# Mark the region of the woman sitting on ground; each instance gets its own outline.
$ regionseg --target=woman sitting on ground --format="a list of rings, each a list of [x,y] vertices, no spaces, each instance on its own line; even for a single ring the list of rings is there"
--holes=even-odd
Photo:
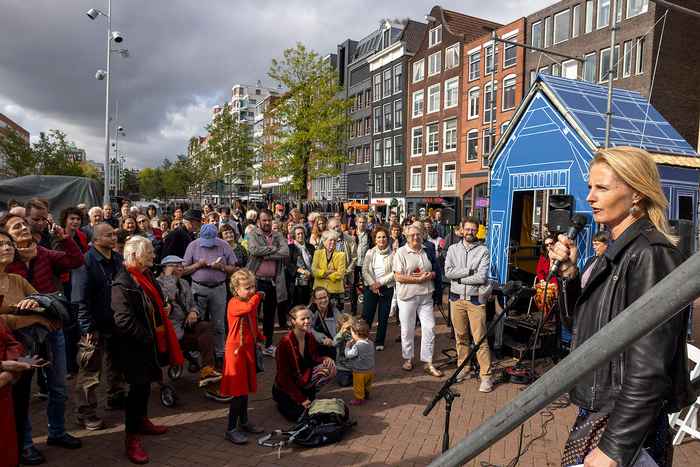
[[[341,313],[331,302],[330,295],[326,289],[322,287],[315,287],[312,293],[312,303],[309,308],[313,315],[312,328],[311,332],[319,345],[319,353],[323,356],[329,357],[335,360],[336,356],[336,350],[333,340],[340,329],[339,321]]]
[[[319,354],[315,338],[311,335],[312,323],[312,312],[305,306],[299,305],[292,308],[289,313],[292,329],[280,342],[276,350],[276,361],[277,371],[272,391],[273,397],[281,414],[291,421],[296,421],[311,404],[320,388],[334,378],[336,373],[336,368],[332,359]]]

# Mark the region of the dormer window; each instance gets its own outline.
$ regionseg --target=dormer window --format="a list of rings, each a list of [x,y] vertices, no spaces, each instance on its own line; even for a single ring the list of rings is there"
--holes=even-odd
[[[437,45],[441,43],[442,39],[442,25],[440,25],[430,30],[429,39],[429,48]]]
[[[391,30],[390,28],[383,31],[383,36],[382,49],[383,49],[387,48],[390,44],[390,40]]]

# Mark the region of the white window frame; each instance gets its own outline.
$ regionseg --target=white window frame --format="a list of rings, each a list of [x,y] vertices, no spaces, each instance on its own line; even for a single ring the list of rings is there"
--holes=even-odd
[[[439,164],[425,164],[425,186],[424,191],[437,191],[439,184]],[[435,182],[434,187],[429,186],[429,169],[434,169],[435,169],[434,173],[435,177]]]
[[[416,83],[422,81],[425,77],[425,59],[420,59],[412,64],[412,83]]]
[[[384,167],[393,166],[393,137],[389,137],[384,139],[383,146],[383,153],[382,166]],[[387,160],[387,150],[388,149],[389,157]],[[387,162],[388,159],[388,164]]]
[[[395,99],[393,107],[393,126],[394,130],[402,128],[403,124],[403,113],[404,111],[402,103],[402,99]],[[397,112],[397,104],[398,102],[401,106],[400,112]],[[397,120],[397,115],[399,117]]]
[[[426,114],[430,114],[432,113],[439,112],[441,108],[441,104],[440,99],[441,98],[440,93],[441,84],[438,83],[428,87],[427,91],[426,108]],[[431,96],[437,96],[437,106],[431,110]],[[437,92],[434,91],[437,90]]]
[[[476,51],[469,54],[469,67],[468,71],[469,75],[469,81],[479,80],[480,75],[481,50]],[[475,70],[477,71],[475,77],[472,73],[472,66],[475,62],[477,64]],[[477,57],[479,60],[473,60],[473,57]]]
[[[457,136],[458,130],[458,122],[456,118],[452,118],[444,121],[443,124],[443,151],[444,153],[456,151],[457,150],[458,142]],[[449,130],[450,134],[454,133],[452,138],[454,143],[454,147],[449,148],[447,144],[448,142],[448,131],[447,127],[448,123],[453,123],[453,121],[455,126],[453,130]]]
[[[388,82],[392,87],[393,85],[393,79],[392,70],[393,69],[389,68],[382,72],[382,86],[383,88],[382,93],[382,97],[388,97],[392,95],[392,90],[393,89],[389,88],[389,92],[387,94],[387,73],[389,78]]]
[[[384,173],[384,193],[391,193],[392,191],[394,182],[393,181],[393,172],[387,172],[389,171],[385,172]],[[391,183],[387,183],[387,180],[391,181],[389,182]]]
[[[509,125],[510,125],[510,120],[507,121],[503,122],[502,122],[500,126],[500,134],[502,138],[503,136],[507,130]]]
[[[419,192],[422,188],[422,166],[412,166],[410,169],[410,174],[409,191]],[[414,185],[414,178],[417,174],[417,179],[418,183]]]
[[[381,134],[382,132],[376,124],[377,122],[377,112],[378,110],[379,117],[379,121],[382,125],[382,130],[383,128],[383,109],[381,105],[380,106],[374,107],[372,116],[373,120],[373,134]]]
[[[394,120],[393,107],[393,102],[389,102],[382,105],[382,116],[383,132],[393,131],[394,127],[393,118]],[[387,129],[387,122],[386,118],[387,114],[387,107],[389,107],[389,111],[388,113],[390,120],[392,128]]]
[[[468,106],[467,119],[471,120],[479,118],[480,112],[480,97],[481,89],[478,85],[469,89],[467,93],[467,97],[468,101],[467,106]],[[473,105],[472,99],[472,95],[476,90],[476,105]]]
[[[490,75],[492,71],[488,69],[489,57],[490,55],[491,59],[492,66],[494,69],[494,71],[497,71],[496,64],[496,46],[492,41],[490,44],[486,44],[483,48],[484,52],[484,76]]]
[[[394,94],[398,94],[402,92],[403,83],[401,81],[403,77],[403,65],[399,63],[399,64],[395,65],[393,69],[393,78]]]
[[[561,64],[562,70],[562,76],[565,77],[572,79],[578,79],[578,62],[575,60],[566,60]],[[569,77],[567,74],[567,69],[568,69],[573,65],[575,70],[574,75],[573,77]]]
[[[644,72],[644,46],[646,41],[644,37],[640,37],[636,39],[635,56],[635,75],[642,75]]]
[[[466,162],[473,162],[479,160],[479,141],[480,137],[478,129],[472,129],[467,132],[466,137]],[[475,139],[476,143],[476,150],[474,158],[470,158],[469,150],[469,146],[470,140],[474,140]],[[471,135],[475,135],[475,138],[471,138],[470,137]]]
[[[552,44],[554,45],[559,44],[565,42],[571,38],[571,9],[567,9],[555,14],[553,18],[553,31]],[[569,30],[566,38],[557,41],[557,17],[564,15],[564,14],[568,14],[568,28]]]
[[[459,76],[455,77],[445,81],[444,96],[444,109],[452,108],[457,106],[459,101]],[[450,96],[450,86],[454,84],[455,82],[456,86],[452,89],[454,98],[454,103],[450,104],[449,94]]]
[[[383,153],[382,140],[378,139],[373,142],[373,167],[377,168],[380,167],[383,159]],[[379,157],[377,157],[377,149],[379,149]]]
[[[373,97],[373,102],[377,102],[377,101],[381,100],[382,96],[382,73],[380,72],[374,75],[373,76],[373,85],[372,89]],[[379,89],[379,92],[376,92],[377,88]]]
[[[494,122],[496,118],[496,113],[498,110],[497,104],[498,94],[498,81],[494,81],[494,86],[496,94],[495,100],[493,95],[491,95],[491,99],[493,100],[490,111],[490,117]],[[490,81],[484,85],[483,107],[484,111],[483,115],[484,119],[483,123],[486,124],[490,122],[486,120],[487,110],[487,90],[493,92]]]
[[[611,0],[597,0],[596,7],[596,29],[601,29],[605,27],[609,26],[610,20],[613,14],[611,11]],[[607,15],[608,17],[604,24],[601,20],[601,17],[604,10],[602,7],[603,4],[607,4]]]
[[[442,174],[442,178],[441,189],[449,191],[456,189],[456,162],[447,162],[443,163]],[[452,174],[453,185],[451,186],[446,185],[445,181],[446,179],[447,167],[452,165],[453,176]]]
[[[425,125],[425,155],[434,155],[440,153],[440,130],[438,122],[432,122]],[[436,149],[434,151],[430,151],[430,140],[431,134],[435,136],[435,145]],[[434,133],[429,132],[431,127],[436,128]]]
[[[384,176],[383,173],[376,173],[375,176],[374,185],[373,190],[374,188],[374,193],[377,194],[381,193],[383,191],[380,189],[378,190],[377,188],[381,188],[380,185],[383,185]]]
[[[404,136],[402,135],[395,135],[394,138],[394,165],[402,165],[404,162],[405,158],[405,154],[403,154],[402,153],[400,161],[397,155],[399,146],[403,151],[404,146],[403,141]],[[402,144],[397,144],[397,142],[401,143]]]
[[[582,74],[582,79],[585,81],[594,83],[597,82],[597,78],[596,67],[598,63],[597,53],[596,51],[584,55],[584,60]],[[586,64],[591,64],[593,68],[593,72],[592,75],[593,79],[594,80],[590,81],[586,79]],[[593,60],[589,62],[587,59],[592,56]]]
[[[411,128],[411,157],[418,157],[423,155],[423,149],[425,145],[424,143],[425,139],[424,138],[423,127],[421,126]],[[416,148],[416,132],[420,132],[420,148]],[[416,153],[416,149],[420,150]]]
[[[442,72],[442,51],[440,50],[428,56],[428,76],[434,76]],[[433,68],[437,65],[435,69]]]
[[[502,88],[502,111],[513,110],[517,105],[516,101],[517,81],[517,74],[511,74],[506,76],[503,80]],[[506,86],[512,82],[513,88],[513,106],[507,108],[505,107],[506,99]]]
[[[581,4],[573,5],[572,12],[572,19],[571,34],[571,38],[575,38],[580,35],[581,23]]]
[[[603,57],[606,52],[609,56],[609,60],[613,60],[612,53],[610,47],[606,47],[608,48],[601,49],[599,53],[598,62],[598,83],[606,83],[609,78],[608,76],[605,80],[604,77],[609,71],[609,62],[607,67],[603,70]]]
[[[593,0],[587,0],[586,2],[584,24],[584,35],[592,32],[594,28],[594,19],[595,17],[594,4]]]
[[[632,72],[632,40],[623,42],[622,72],[622,77],[625,78],[631,76]]]
[[[548,48],[552,44],[551,40],[552,32],[552,18],[551,16],[547,16],[544,20],[544,48]]]
[[[395,172],[394,175],[394,191],[395,193],[399,193],[404,190],[402,190],[397,181],[400,175],[401,179],[401,182],[403,182],[403,172]]]
[[[445,49],[445,70],[451,69],[457,67],[460,62],[460,43],[455,43]],[[450,66],[450,60],[448,59],[454,55],[454,63]]]
[[[503,69],[513,66],[517,65],[517,46],[505,43],[503,45]],[[507,50],[515,50],[515,55],[512,63],[506,63]],[[503,39],[513,40],[516,38],[514,37],[508,37]]]
[[[429,48],[431,48],[441,43],[442,41],[442,26],[441,24],[436,27],[429,30]]]
[[[531,46],[535,47],[542,48],[544,43],[543,36],[543,23],[541,20],[534,22],[531,26]],[[535,35],[534,31],[537,26],[539,30],[539,41],[535,44]],[[535,52],[535,50],[531,50],[531,52]]]
[[[643,0],[642,3],[642,7],[639,12],[631,14],[630,11],[633,0],[627,0],[626,11],[625,17],[627,18],[631,18],[645,13],[648,11],[648,0]],[[620,1],[622,0],[617,0]]]
[[[425,93],[423,89],[415,91],[412,95],[411,104],[411,112],[412,118],[418,118],[422,116],[424,112],[425,102]],[[420,96],[422,100],[420,107],[417,113],[416,105],[416,101],[418,96]]]

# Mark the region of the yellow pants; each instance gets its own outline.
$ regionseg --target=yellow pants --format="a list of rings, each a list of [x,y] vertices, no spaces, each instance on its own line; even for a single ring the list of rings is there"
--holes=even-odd
[[[357,399],[365,399],[369,395],[369,391],[373,380],[373,371],[367,371],[361,372],[357,371],[353,371],[353,383],[354,397]]]

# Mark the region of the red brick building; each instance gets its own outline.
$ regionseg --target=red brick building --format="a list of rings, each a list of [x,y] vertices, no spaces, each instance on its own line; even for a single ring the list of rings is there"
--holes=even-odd
[[[30,137],[30,133],[25,129],[4,114],[0,113],[0,138],[4,138],[9,132],[13,130],[19,134],[26,142],[29,146]],[[0,150],[0,178],[5,178],[14,176],[14,174],[9,172],[5,155]]]
[[[496,41],[495,47],[490,32],[464,45],[462,57],[463,64],[461,92],[464,101],[460,109],[460,132],[459,159],[460,173],[458,185],[461,198],[461,215],[476,215],[485,221],[488,201],[487,185],[489,153],[506,128],[512,116],[523,97],[524,91],[525,49],[520,47]],[[525,18],[521,18],[496,30],[497,37],[520,43],[525,43]],[[491,90],[492,79],[495,90],[493,99]]]

